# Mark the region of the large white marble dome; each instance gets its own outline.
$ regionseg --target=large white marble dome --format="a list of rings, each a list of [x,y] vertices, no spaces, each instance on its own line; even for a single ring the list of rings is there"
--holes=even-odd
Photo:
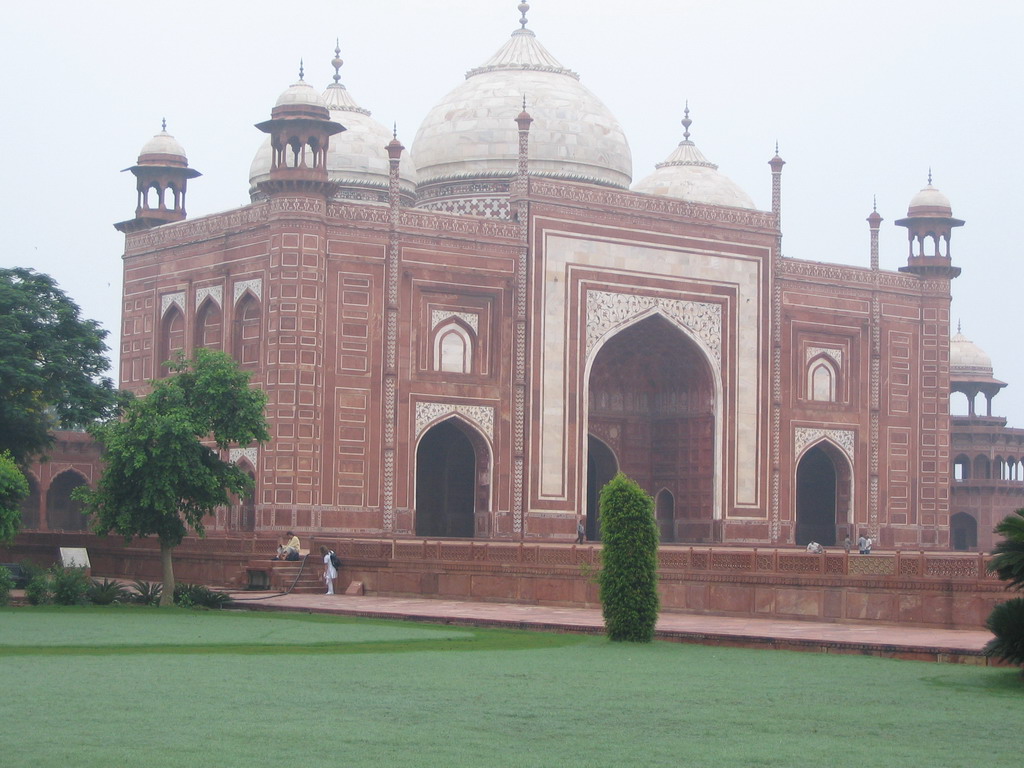
[[[421,185],[468,179],[509,178],[516,174],[519,142],[515,117],[525,108],[533,119],[529,139],[530,175],[591,183],[625,189],[630,185],[632,165],[630,149],[623,130],[608,108],[579,81],[579,76],[559,63],[525,26],[525,17],[522,26],[490,60],[467,73],[466,78],[431,110],[419,128],[411,149]]]

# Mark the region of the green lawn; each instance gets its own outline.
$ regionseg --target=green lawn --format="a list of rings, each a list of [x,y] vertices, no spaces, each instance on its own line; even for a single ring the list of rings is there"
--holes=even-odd
[[[477,629],[306,615],[91,607],[0,609],[0,766],[192,768],[244,766],[692,766],[702,768],[764,766],[831,766],[933,768],[1020,766],[1024,688],[1016,671],[860,657],[718,648],[662,643],[642,646],[612,643],[594,637]]]

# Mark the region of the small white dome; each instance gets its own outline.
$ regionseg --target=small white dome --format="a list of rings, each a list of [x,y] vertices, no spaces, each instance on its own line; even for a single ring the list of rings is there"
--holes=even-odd
[[[656,166],[656,170],[636,184],[633,189],[637,192],[681,199],[690,202],[712,205],[752,209],[756,209],[756,205],[746,192],[718,170],[718,166],[708,160],[689,138],[689,111],[687,107],[683,123],[685,131],[683,140],[666,160]]]
[[[930,174],[927,186],[914,195],[908,207],[908,217],[952,217],[952,212],[951,204],[947,196],[931,184]]]
[[[185,150],[179,142],[170,134],[165,129],[145,143],[140,151],[138,161],[140,164],[144,164],[146,155],[156,155],[173,156],[179,158],[183,161],[187,161]]]
[[[516,174],[519,146],[516,118],[523,110],[523,99],[533,120],[529,138],[530,175],[581,181],[627,189],[631,179],[632,160],[628,144],[621,126],[604,104],[580,83],[577,74],[565,68],[537,41],[533,32],[524,28],[515,31],[509,41],[485,64],[468,72],[465,81],[443,98],[428,114],[417,133],[411,149],[421,184],[461,179],[508,178]]]
[[[993,375],[993,369],[991,357],[959,331],[950,341],[950,371],[952,376],[961,379],[991,379]]]
[[[295,105],[309,105],[324,108],[327,106],[322,98],[311,85],[300,79],[300,80],[293,84],[280,95],[275,103],[275,107]]]

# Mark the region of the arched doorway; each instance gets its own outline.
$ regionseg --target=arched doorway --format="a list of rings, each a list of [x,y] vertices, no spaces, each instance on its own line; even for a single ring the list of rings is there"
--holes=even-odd
[[[971,514],[963,512],[959,512],[952,515],[950,519],[951,538],[953,549],[963,551],[977,548],[977,521]]]
[[[618,470],[618,463],[613,452],[604,442],[590,435],[588,439],[587,503],[585,528],[587,541],[599,541],[601,537],[600,524],[599,499],[601,489],[614,477]]]
[[[20,505],[21,517],[21,530],[38,530],[40,525],[40,491],[38,482],[32,474],[26,472],[25,476],[29,486],[29,495],[22,500]]]
[[[850,466],[844,455],[830,443],[826,441],[814,446],[805,453],[798,464],[796,476],[796,518],[795,543],[800,546],[814,541],[826,546],[834,546],[839,538],[839,529],[849,523],[850,491]]]
[[[486,536],[489,532],[489,455],[483,439],[471,428],[464,425],[459,419],[451,418],[430,428],[421,439],[416,453],[415,530],[416,536],[471,538],[477,536]]]
[[[83,476],[77,472],[68,470],[58,475],[51,483],[47,493],[46,504],[48,529],[52,531],[60,530],[69,531],[81,531],[87,529],[88,519],[82,512],[82,503],[72,499],[71,494],[74,489],[87,484]]]
[[[671,518],[659,519],[659,527],[675,541],[710,542],[718,536],[715,520],[716,392],[713,371],[704,351],[678,327],[657,313],[627,326],[606,341],[595,356],[588,381],[588,429],[599,435],[617,435],[612,445],[620,468],[652,496],[663,488],[672,497]],[[588,498],[588,509],[595,509],[596,503]],[[594,490],[588,483],[588,496]]]

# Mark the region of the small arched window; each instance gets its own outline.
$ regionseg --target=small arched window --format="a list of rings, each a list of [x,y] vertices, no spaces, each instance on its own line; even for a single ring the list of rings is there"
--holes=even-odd
[[[433,370],[461,373],[471,373],[473,369],[473,334],[457,321],[451,320],[436,328],[434,338]]]
[[[823,355],[812,360],[809,366],[807,376],[807,391],[809,400],[821,402],[836,402],[836,389],[837,373],[831,360]]]

